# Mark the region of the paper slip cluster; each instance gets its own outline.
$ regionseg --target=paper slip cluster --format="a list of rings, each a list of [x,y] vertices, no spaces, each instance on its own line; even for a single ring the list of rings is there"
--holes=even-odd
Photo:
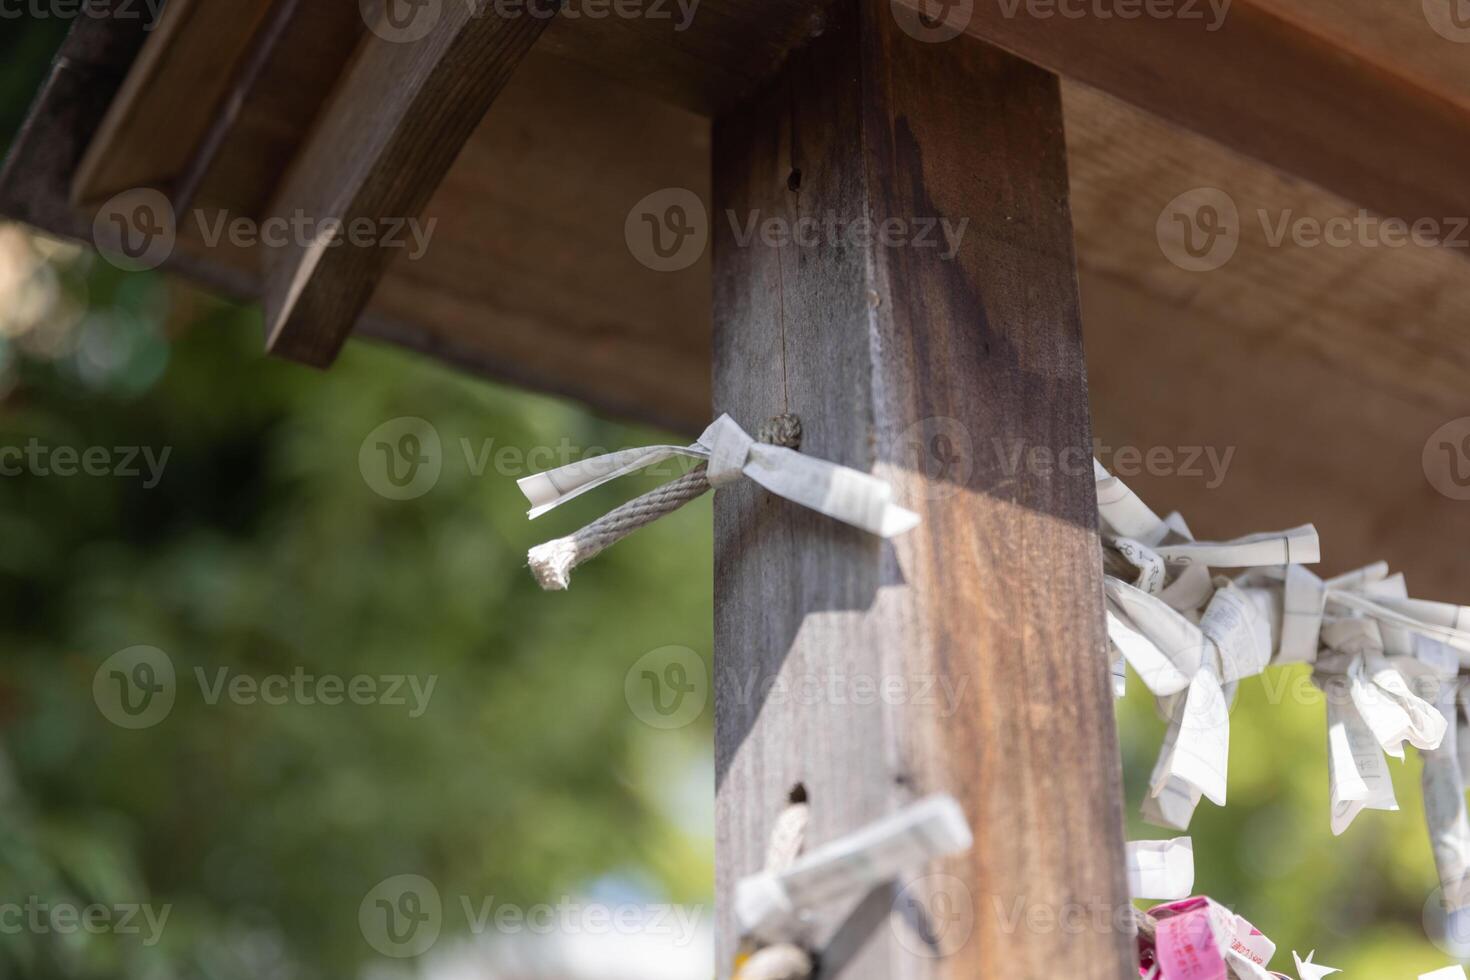
[[[1269,972],[1267,968],[1276,951],[1276,945],[1246,920],[1208,898],[1195,897],[1155,907],[1142,915],[1139,931],[1140,976],[1149,980],[1269,980],[1282,975]],[[1315,975],[1303,972],[1298,980],[1306,980]]]
[[[1308,663],[1327,700],[1332,830],[1340,835],[1363,809],[1397,810],[1386,758],[1403,759],[1405,742],[1424,754],[1423,792],[1437,867],[1449,911],[1470,908],[1470,826],[1464,798],[1470,755],[1465,667],[1470,666],[1470,608],[1410,599],[1404,579],[1382,563],[1325,581],[1304,566],[1320,561],[1319,537],[1312,526],[1215,543],[1195,541],[1180,514],[1159,518],[1128,487],[1097,464],[1097,488],[1109,575],[1105,576],[1109,638],[1120,659],[1114,670],[1121,697],[1124,660],[1155,696],[1170,726],[1142,808],[1146,820],[1160,826],[1186,830],[1201,797],[1225,806],[1229,740],[1229,706],[1239,681],[1281,664]],[[1211,569],[1234,569],[1234,577],[1214,576]]]
[[[1141,980],[1293,980],[1288,974],[1273,971],[1269,968],[1278,946],[1247,920],[1207,897],[1195,897],[1158,906],[1138,915]],[[1304,958],[1292,952],[1297,980],[1321,980],[1341,970],[1314,962],[1315,950]],[[1452,966],[1421,975],[1418,980],[1469,980],[1461,966]]]
[[[702,468],[615,511],[576,534],[541,545],[529,552],[530,565],[544,589],[566,589],[571,569],[620,538],[681,506],[709,489],[716,489],[741,479],[749,479],[771,493],[886,539],[905,532],[919,524],[919,516],[893,503],[891,485],[879,478],[833,463],[803,455],[793,449],[754,440],[727,415],[720,416],[692,446],[652,446],[595,457],[521,479],[518,485],[532,506],[528,516],[533,519],[574,498],[616,478],[677,456],[702,461]]]

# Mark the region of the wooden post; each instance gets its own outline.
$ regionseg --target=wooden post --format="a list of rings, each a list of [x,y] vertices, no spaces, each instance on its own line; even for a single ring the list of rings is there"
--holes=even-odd
[[[714,125],[715,411],[727,411],[750,431],[776,412],[797,413],[805,429],[803,451],[888,477],[923,524],[888,544],[739,484],[717,495],[715,553],[719,971],[727,977],[736,936],[729,899],[736,879],[760,868],[772,822],[799,783],[812,804],[811,843],[822,843],[932,792],[949,791],[963,803],[977,838],[972,853],[917,872],[869,900],[824,962],[824,976],[870,980],[1136,976],[1123,854],[1120,767],[1108,673],[1089,423],[1058,79],[970,37],[925,44],[901,28],[887,2],[844,0],[772,84]],[[829,910],[817,938],[846,918],[847,908]]]

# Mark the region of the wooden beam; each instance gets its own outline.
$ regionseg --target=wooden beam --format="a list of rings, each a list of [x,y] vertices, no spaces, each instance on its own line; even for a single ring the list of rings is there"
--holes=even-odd
[[[156,31],[152,33],[107,112],[73,178],[71,199],[81,208],[93,208],[119,192],[146,187],[172,192],[174,181],[195,152],[197,135],[207,129],[226,95],[239,62],[244,59],[250,43],[272,6],[273,0],[169,0]]]
[[[137,15],[141,7],[116,0],[102,8],[108,16],[78,16],[62,46],[22,128],[9,149],[0,172],[0,215],[69,237],[85,239],[91,235],[91,216],[81,217],[69,201],[70,182],[92,138],[148,36],[151,21]]]
[[[1462,161],[1470,158],[1470,105],[1406,80],[1415,63],[1382,65],[1279,16],[1259,0],[1237,0],[1217,16],[1205,2],[1189,6],[1198,16],[1123,16],[1109,8],[1102,17],[1094,5],[1076,4],[1069,15],[1051,0],[990,0],[944,7],[954,25],[1034,63],[1084,83],[1288,173],[1306,179],[1346,199],[1392,217],[1443,221],[1470,214],[1470,182],[1465,181]],[[1425,25],[1423,46],[1446,44]],[[926,9],[927,0],[900,0],[913,9]]]
[[[1121,781],[1104,629],[1087,402],[1058,80],[978,41],[926,45],[900,32],[885,3],[839,2],[820,39],[792,59],[771,87],[716,124],[714,137],[715,405],[751,429],[780,411],[801,417],[805,451],[892,479],[900,501],[922,513],[922,526],[888,545],[739,484],[719,492],[715,506],[717,858],[721,977],[728,974],[735,935],[730,899],[735,880],[760,868],[772,822],[797,783],[812,803],[814,844],[836,837],[925,794],[947,790],[962,801],[977,835],[973,853],[917,872],[874,900],[874,931],[830,954],[824,967],[847,980],[1062,976],[1114,980],[1135,970],[1132,935],[1108,924],[1066,938],[1018,927],[1010,916],[1100,908],[1127,923]],[[1009,468],[991,446],[1052,454],[1070,466]],[[851,910],[837,907],[818,922],[820,943]],[[952,256],[931,221],[962,229]],[[861,238],[868,217],[887,238]],[[916,930],[904,915],[930,918]]]
[[[372,35],[366,38],[276,199],[273,214],[289,222],[302,215],[318,228],[331,221],[346,229],[356,222],[417,219],[463,146],[546,25],[547,19],[521,10],[517,16],[496,16],[471,4],[412,6],[412,16],[432,22],[423,36],[411,29],[402,35],[385,10]],[[339,234],[270,250],[266,256],[265,295],[269,347],[273,352],[323,367],[332,361],[370,299],[387,265],[398,253],[377,242],[362,246]]]

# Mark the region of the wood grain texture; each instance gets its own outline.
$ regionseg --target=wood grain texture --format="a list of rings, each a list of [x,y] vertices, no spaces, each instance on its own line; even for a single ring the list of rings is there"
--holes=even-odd
[[[170,192],[179,174],[184,171],[200,139],[221,107],[239,63],[245,58],[251,41],[272,6],[272,0],[170,0],[107,112],[74,176],[71,199],[80,207],[94,207],[117,193],[146,186]]]
[[[546,19],[529,16],[478,16],[472,5],[444,4],[426,35],[416,40],[390,40],[375,33],[365,39],[276,198],[273,213],[288,220],[301,213],[318,223],[416,219],[504,85],[546,26]],[[332,361],[370,299],[395,251],[376,243],[367,246],[326,238],[268,251],[265,277],[268,344],[273,352],[323,367]]]
[[[1064,96],[1095,422],[1107,462],[1117,447],[1211,452],[1230,462],[1219,480],[1203,465],[1138,473],[1128,481],[1161,511],[1179,509],[1201,537],[1228,538],[1252,531],[1315,522],[1323,536],[1323,573],[1337,574],[1383,558],[1404,571],[1415,595],[1465,602],[1470,573],[1463,550],[1445,543],[1470,537],[1470,504],[1437,493],[1420,460],[1427,440],[1441,425],[1470,415],[1470,278],[1460,249],[1424,246],[1274,244],[1267,230],[1285,219],[1325,223],[1357,217],[1357,206],[1245,160],[1099,93],[1073,85]],[[1232,198],[1240,214],[1238,247],[1227,263],[1213,271],[1189,272],[1173,264],[1160,248],[1155,220],[1175,196],[1196,187],[1217,187]]]
[[[297,152],[305,146],[315,123],[368,30],[357,4],[314,3],[303,0],[275,0],[267,25],[274,26],[278,18],[287,19],[283,29],[257,38],[255,44],[270,47],[253,52],[260,60],[257,71],[239,74],[233,82],[229,100],[231,111],[218,114],[181,180],[180,196],[203,208],[217,208],[256,218],[263,218]]]
[[[956,15],[971,35],[988,40],[1032,62],[1089,85],[1380,213],[1412,220],[1470,215],[1470,188],[1460,162],[1470,158],[1470,105],[1454,103],[1435,90],[1421,88],[1395,69],[1410,67],[1375,63],[1252,2],[1233,2],[1224,18],[1097,17],[1082,4],[1083,16],[1031,16],[1024,0],[1017,4],[977,2],[970,16]],[[1448,44],[1425,23],[1422,44],[1425,48]],[[900,0],[917,9],[927,0]]]
[[[1058,939],[1016,923],[1015,913],[1128,906],[1122,847],[1122,794],[1101,605],[1087,400],[1057,79],[976,41],[924,45],[899,32],[884,8],[859,2],[837,12],[813,46],[792,59],[773,87],[715,124],[715,406],[751,429],[774,412],[794,412],[804,421],[804,451],[892,479],[902,502],[923,514],[920,528],[887,545],[739,484],[718,493],[715,504],[717,820],[720,969],[727,970],[734,932],[729,898],[736,879],[759,868],[770,827],[792,785],[804,785],[813,808],[812,844],[832,839],[925,794],[947,790],[962,801],[978,837],[973,853],[921,870],[875,896],[823,965],[844,980],[1060,976],[1116,980],[1132,968],[1132,937],[1107,926]],[[827,219],[842,227],[865,216],[914,231],[927,219],[969,220],[954,259],[903,234],[887,243],[742,244],[738,230],[751,220]],[[1067,472],[1006,468],[990,444],[1070,454]],[[829,909],[816,937],[823,942],[850,910]]]
[[[1337,47],[1354,54],[1390,74],[1400,76],[1420,88],[1470,109],[1470,57],[1466,57],[1466,40],[1470,38],[1470,9],[1460,0],[1418,0],[1387,4],[1381,0],[1255,0],[1260,6],[1275,15],[1324,38]]]
[[[1139,488],[1162,507],[1179,507],[1207,534],[1226,537],[1260,526],[1316,521],[1323,530],[1329,571],[1389,557],[1420,593],[1450,600],[1465,593],[1466,565],[1444,539],[1467,530],[1466,506],[1433,492],[1417,460],[1426,438],[1443,422],[1470,415],[1470,289],[1460,248],[1275,248],[1263,236],[1256,211],[1324,219],[1355,215],[1358,207],[1080,84],[1063,82],[1072,188],[1097,433],[1109,446],[1210,446],[1235,452],[1225,484],[1210,488],[1200,476],[1139,476]],[[708,120],[646,93],[646,81],[611,82],[597,70],[545,52],[545,34],[473,136],[425,212],[441,220],[425,260],[390,265],[357,335],[385,339],[493,378],[578,398],[593,408],[698,434],[710,412],[708,258],[679,273],[654,273],[633,260],[623,240],[623,219],[636,200],[661,187],[688,187],[708,201]],[[249,98],[199,193],[198,205],[259,218],[365,28],[354,5],[305,3]],[[143,40],[142,24],[81,18],[0,182],[0,213],[57,234],[87,241],[93,217],[66,200],[76,163]],[[1171,197],[1198,186],[1222,187],[1236,199],[1245,225],[1235,257],[1217,272],[1191,274],[1172,265],[1160,251],[1154,222]],[[248,301],[260,295],[260,255],[205,246],[186,220],[168,269]]]
[[[138,11],[140,5],[116,0],[96,9],[107,11],[108,16],[78,17],[68,34],[22,128],[12,144],[0,169],[0,215],[67,237],[87,239],[91,232],[91,216],[84,216],[69,202],[70,182],[89,143],[147,39],[149,21],[122,13]]]

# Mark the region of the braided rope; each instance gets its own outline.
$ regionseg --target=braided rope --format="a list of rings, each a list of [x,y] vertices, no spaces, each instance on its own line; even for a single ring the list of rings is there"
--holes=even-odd
[[[770,872],[786,871],[795,863],[803,849],[810,820],[810,809],[804,789],[799,787],[774,824],[768,845],[765,867]],[[815,972],[815,963],[810,953],[794,943],[780,943],[758,949],[744,962],[735,974],[734,980],[809,980]]]
[[[528,554],[529,564],[540,586],[546,590],[565,590],[569,585],[571,571],[626,536],[687,504],[710,489],[706,464],[701,463],[685,475],[618,507],[569,536],[550,541],[532,548]]]
[[[553,540],[532,548],[528,554],[528,563],[542,589],[552,591],[568,589],[572,570],[594,557],[619,540],[673,512],[710,489],[706,464],[700,463],[683,476],[618,507],[569,536]],[[757,441],[793,449],[800,447],[801,425],[796,415],[784,414],[770,419],[758,430]]]

